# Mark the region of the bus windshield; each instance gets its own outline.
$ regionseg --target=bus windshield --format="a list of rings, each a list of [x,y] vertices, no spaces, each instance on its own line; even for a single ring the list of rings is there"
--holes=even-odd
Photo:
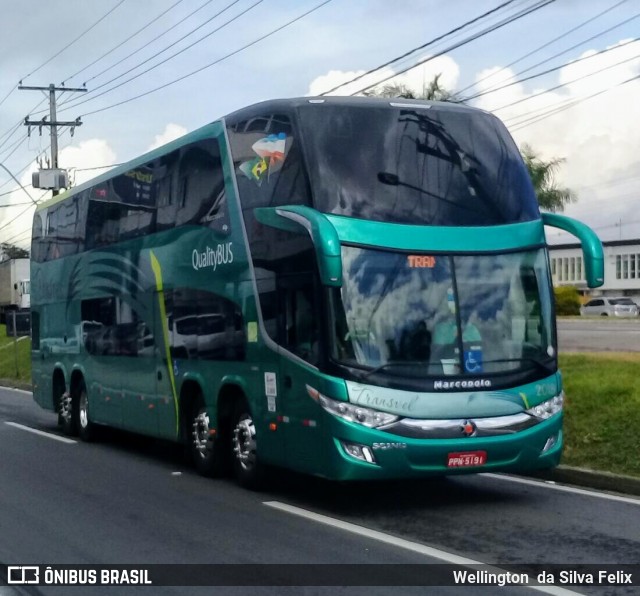
[[[387,103],[378,107],[351,105],[310,105],[299,108],[299,119],[305,145],[315,208],[322,212],[376,221],[442,226],[483,226],[530,221],[540,217],[532,185],[517,148],[504,127],[494,116],[477,111],[473,112],[455,106],[430,109],[428,104],[418,107],[392,107]]]
[[[552,322],[552,300],[544,249],[509,254],[462,256],[411,254],[343,246],[343,284],[341,289],[336,289],[331,301],[332,358],[343,364],[396,375],[419,377],[441,377],[445,375],[482,375],[553,367],[555,340]]]

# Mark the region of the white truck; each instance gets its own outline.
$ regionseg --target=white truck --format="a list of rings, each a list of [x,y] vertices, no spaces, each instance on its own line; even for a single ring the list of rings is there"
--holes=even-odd
[[[30,308],[30,259],[26,258],[17,258],[15,259],[10,259],[0,262],[0,316],[4,322],[6,311],[17,310],[25,310]]]

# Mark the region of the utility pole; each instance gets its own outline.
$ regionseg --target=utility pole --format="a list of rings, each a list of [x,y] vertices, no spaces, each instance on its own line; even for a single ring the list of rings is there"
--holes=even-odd
[[[58,194],[59,188],[68,188],[68,175],[66,171],[58,169],[58,127],[70,126],[72,137],[76,126],[83,125],[79,117],[72,121],[57,121],[56,108],[56,91],[77,92],[87,92],[86,88],[57,87],[52,83],[48,87],[32,86],[24,86],[20,84],[17,89],[48,92],[50,111],[48,122],[46,115],[39,121],[30,120],[28,115],[23,122],[28,128],[28,135],[30,136],[32,126],[37,126],[42,135],[42,127],[50,127],[51,151],[51,159],[50,168],[42,169],[37,173],[33,173],[33,188],[41,188],[52,189],[54,196]]]

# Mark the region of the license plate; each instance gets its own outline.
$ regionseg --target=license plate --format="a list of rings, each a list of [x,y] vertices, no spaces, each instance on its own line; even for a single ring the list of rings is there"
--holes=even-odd
[[[465,452],[449,453],[447,460],[447,467],[453,468],[479,466],[486,464],[487,455],[485,451],[473,451],[469,452]]]

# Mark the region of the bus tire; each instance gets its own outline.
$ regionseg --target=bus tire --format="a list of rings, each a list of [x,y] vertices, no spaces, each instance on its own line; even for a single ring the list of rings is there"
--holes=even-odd
[[[203,399],[200,395],[194,402],[189,419],[188,437],[189,445],[189,454],[198,474],[209,477],[220,476],[223,471],[223,455],[220,451],[220,445],[216,444],[209,432],[209,416],[205,407]]]
[[[62,429],[64,420],[62,414],[62,402],[65,392],[65,383],[64,378],[60,372],[61,371],[55,370],[53,378],[53,398],[54,410],[57,414],[57,423],[59,428]]]
[[[77,414],[77,420],[76,424],[80,438],[84,441],[91,442],[95,437],[95,425],[91,422],[90,417],[88,395],[84,381],[81,381],[77,390],[77,397],[73,400],[76,402],[75,411]]]
[[[252,490],[259,490],[265,483],[265,465],[259,460],[256,436],[255,423],[249,407],[246,401],[242,399],[237,402],[233,413],[231,428],[233,472],[237,482],[245,488]]]
[[[62,431],[65,435],[74,436],[77,434],[77,418],[75,411],[77,408],[77,401],[74,405],[74,400],[69,392],[65,391],[60,397],[58,421]]]

